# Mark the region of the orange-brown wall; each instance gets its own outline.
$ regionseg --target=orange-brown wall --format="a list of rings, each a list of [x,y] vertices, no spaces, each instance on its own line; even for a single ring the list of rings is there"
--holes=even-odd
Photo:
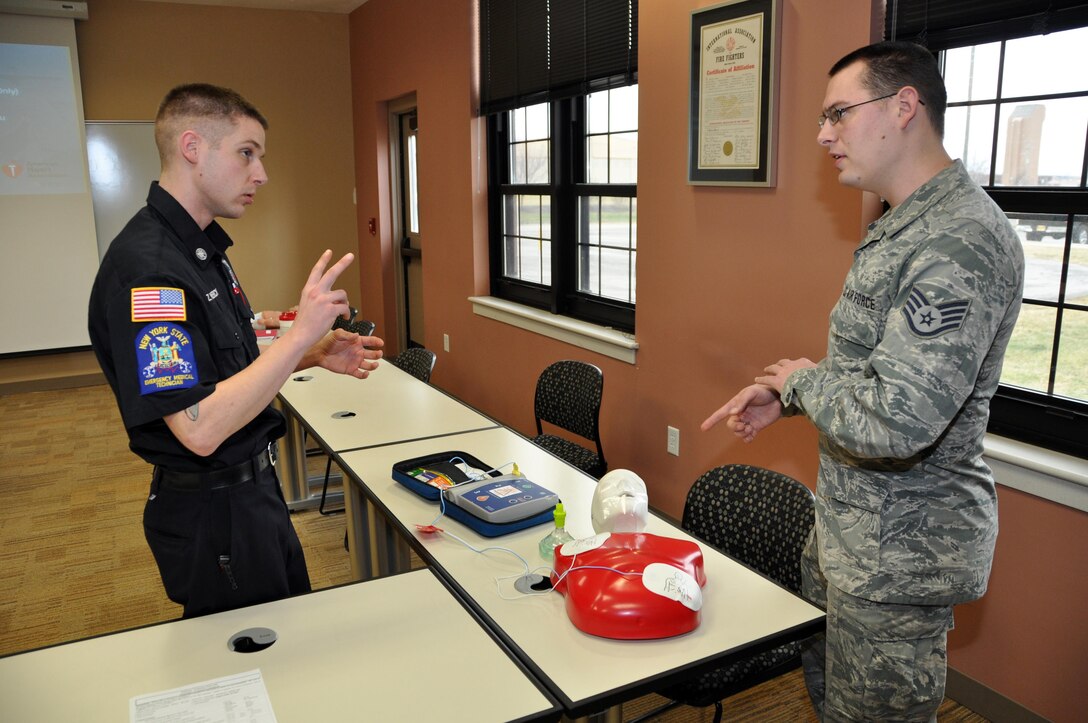
[[[1084,620],[1088,586],[1088,514],[1008,487],[999,487],[999,538],[988,592],[981,600],[956,608],[956,628],[950,636],[950,665],[1052,721],[1084,721],[1088,704],[1088,625]]]
[[[690,13],[715,1],[640,0],[638,255],[637,365],[630,365],[474,315],[467,297],[488,292],[483,131],[475,114],[475,20],[472,0],[370,0],[349,16],[363,309],[392,338],[396,321],[388,173],[388,102],[412,92],[417,96],[420,220],[424,241],[425,345],[439,352],[433,382],[523,432],[533,432],[532,399],[535,378],[548,362],[562,358],[581,358],[602,367],[606,380],[602,420],[605,451],[611,466],[633,469],[647,481],[654,506],[678,517],[688,485],[704,470],[723,463],[746,462],[776,468],[814,485],[816,436],[804,420],[784,420],[747,446],[718,431],[700,433],[698,424],[768,363],[783,357],[823,356],[829,310],[837,297],[863,224],[862,198],[856,192],[839,187],[825,152],[815,144],[816,124],[829,66],[842,54],[869,41],[875,23],[870,0],[783,0],[778,180],[776,189],[693,187],[686,183]],[[961,607],[950,643],[951,666],[1052,720],[1076,720],[1088,706],[1088,645],[1078,607],[1088,596],[1088,515],[1001,487],[1001,534],[990,592],[982,602]],[[665,452],[667,425],[680,429],[680,457]],[[376,237],[364,232],[371,216],[379,221]],[[441,352],[443,333],[450,336],[450,353]]]
[[[250,10],[127,0],[93,0],[89,5],[89,20],[76,22],[85,116],[89,120],[153,120],[160,100],[171,87],[186,82],[207,82],[234,88],[253,102],[270,121],[265,162],[270,179],[242,219],[222,222],[236,243],[230,255],[254,307],[282,309],[297,303],[307,273],[323,250],[330,247],[340,256],[356,247],[350,75],[348,60],[348,17],[324,13]],[[341,283],[353,301],[359,298],[357,274],[348,272]]]

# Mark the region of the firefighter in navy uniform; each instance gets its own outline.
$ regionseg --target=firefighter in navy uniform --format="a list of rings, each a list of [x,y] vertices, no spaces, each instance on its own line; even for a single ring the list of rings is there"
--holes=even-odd
[[[346,293],[331,287],[353,258],[350,253],[329,267],[332,251],[326,251],[311,271],[303,289],[294,325],[261,354],[251,327],[252,310],[226,254],[232,242],[214,218],[239,218],[267,179],[262,161],[267,123],[258,110],[232,90],[197,83],[174,88],[161,103],[154,130],[162,164],[160,180],[151,186],[146,206],[120,231],[103,260],[89,299],[89,329],[93,348],[115,396],[134,452],[155,466],[144,514],[145,533],[170,599],[184,606],[186,618],[281,598],[310,590],[304,556],[280,489],[274,468],[275,440],[285,432],[282,416],[268,405],[294,370],[316,365],[363,379],[377,366],[383,340],[330,329],[336,317],[348,314]]]

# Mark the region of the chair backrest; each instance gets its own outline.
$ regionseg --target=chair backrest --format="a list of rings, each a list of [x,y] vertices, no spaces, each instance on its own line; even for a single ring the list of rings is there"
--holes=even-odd
[[[396,356],[390,359],[391,363],[420,380],[429,383],[431,375],[436,359],[435,353],[423,347],[413,347],[404,350]]]
[[[334,321],[332,329],[343,329],[362,336],[370,336],[375,329],[375,323],[367,320],[348,320],[338,316]]]
[[[553,363],[544,370],[538,379],[535,394],[534,408],[538,435],[544,432],[540,422],[544,421],[579,435],[596,443],[599,457],[603,460],[599,432],[599,416],[603,393],[603,373],[596,365],[574,360],[564,360]]]
[[[814,522],[814,500],[812,492],[800,482],[784,474],[757,467],[733,464],[715,468],[702,475],[692,486],[686,499],[681,527],[726,554],[739,560],[795,592],[801,591],[800,558]]]

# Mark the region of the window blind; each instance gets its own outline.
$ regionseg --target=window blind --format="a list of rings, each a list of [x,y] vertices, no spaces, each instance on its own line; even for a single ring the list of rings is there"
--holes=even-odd
[[[1088,2],[1082,0],[940,0],[887,0],[885,7],[885,39],[915,41],[935,51],[1064,30],[1088,25]]]
[[[637,81],[638,0],[480,0],[480,35],[481,113],[488,114],[525,105],[575,96],[606,88],[627,85]]]

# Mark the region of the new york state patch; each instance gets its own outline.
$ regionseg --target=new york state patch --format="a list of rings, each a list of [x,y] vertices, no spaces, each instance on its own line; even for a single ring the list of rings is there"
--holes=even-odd
[[[966,317],[970,304],[970,300],[955,300],[934,304],[915,285],[911,290],[906,304],[902,310],[910,331],[917,336],[928,339],[961,328]]]
[[[136,336],[135,348],[141,395],[164,391],[190,388],[198,383],[199,379],[195,356],[190,337],[182,326],[167,322],[158,322],[146,325]]]

